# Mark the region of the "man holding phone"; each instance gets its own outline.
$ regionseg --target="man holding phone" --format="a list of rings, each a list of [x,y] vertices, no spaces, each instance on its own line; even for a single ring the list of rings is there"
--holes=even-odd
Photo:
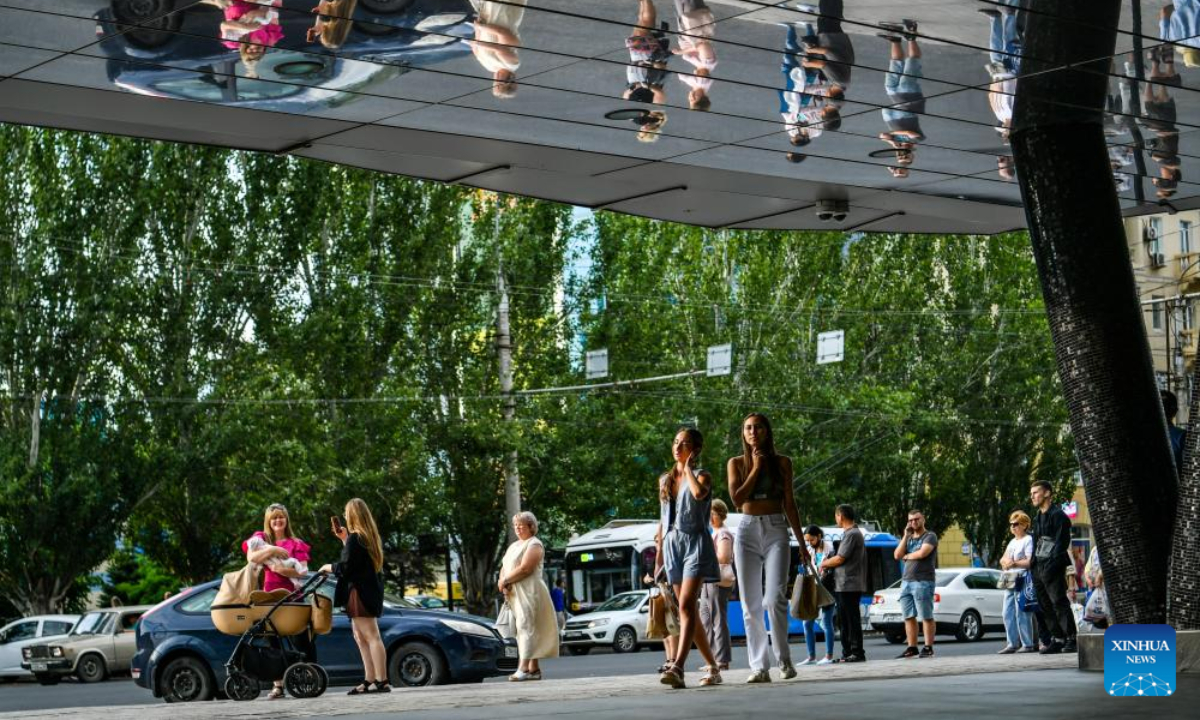
[[[894,552],[894,558],[904,562],[899,601],[904,618],[907,647],[898,658],[905,659],[916,657],[931,658],[935,654],[933,649],[936,625],[933,614],[937,541],[937,535],[926,528],[924,514],[919,510],[910,510],[904,535]],[[925,646],[917,651],[918,621],[922,624]]]

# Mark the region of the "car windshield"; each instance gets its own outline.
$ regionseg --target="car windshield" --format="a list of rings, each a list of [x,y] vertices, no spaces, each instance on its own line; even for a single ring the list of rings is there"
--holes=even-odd
[[[595,612],[610,611],[619,611],[630,610],[637,606],[644,594],[642,593],[626,593],[615,596],[606,601],[597,608]]]
[[[101,633],[105,631],[113,614],[104,612],[92,612],[85,614],[73,630],[72,635],[84,635]]]

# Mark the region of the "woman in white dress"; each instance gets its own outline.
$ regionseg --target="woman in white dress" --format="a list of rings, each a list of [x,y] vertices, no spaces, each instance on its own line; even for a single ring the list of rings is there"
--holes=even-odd
[[[519,28],[524,16],[526,0],[509,0],[503,3],[490,0],[470,0],[477,14],[474,26],[474,39],[469,42],[472,51],[479,63],[493,75],[493,95],[498,98],[512,98],[517,91],[516,72],[520,65],[519,50],[521,43]]]
[[[517,540],[509,546],[503,558],[498,587],[505,596],[514,619],[519,655],[519,669],[509,678],[513,681],[542,680],[542,675],[538,661],[542,658],[558,657],[559,637],[557,621],[551,596],[543,578],[544,547],[536,536],[538,524],[535,516],[529,512],[522,512],[513,516],[512,521]]]

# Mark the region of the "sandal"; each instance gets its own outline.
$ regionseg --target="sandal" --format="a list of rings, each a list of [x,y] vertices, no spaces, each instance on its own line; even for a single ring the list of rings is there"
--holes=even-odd
[[[275,686],[271,690],[266,697],[267,700],[276,700],[285,698],[285,693],[282,687]]]
[[[347,692],[347,695],[358,695],[367,694],[371,691],[369,689],[373,682],[364,680],[364,682],[358,685]]]
[[[675,664],[671,662],[662,673],[660,677],[660,682],[675,689],[682,689],[686,688],[683,675],[683,671]]]
[[[390,693],[392,689],[388,680],[382,681],[375,681],[372,688],[367,692],[374,693]]]

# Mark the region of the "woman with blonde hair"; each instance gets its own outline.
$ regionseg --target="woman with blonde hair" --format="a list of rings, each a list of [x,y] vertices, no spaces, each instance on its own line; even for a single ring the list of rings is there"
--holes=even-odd
[[[341,48],[344,44],[352,27],[352,16],[357,4],[357,0],[319,0],[318,5],[311,10],[318,16],[313,25],[307,32],[306,39],[309,43],[318,42],[327,49],[334,50]]]
[[[386,654],[378,626],[378,617],[383,613],[382,546],[379,532],[371,511],[362,499],[355,498],[346,503],[344,526],[335,515],[332,519],[333,532],[344,544],[339,562],[321,567],[321,572],[335,574],[338,579],[334,601],[334,606],[343,607],[351,619],[353,636],[361,654],[364,670],[364,681],[349,691],[350,695],[391,692],[386,665]]]
[[[1023,612],[1018,605],[1018,598],[1021,592],[1017,586],[1005,590],[1003,613],[1007,643],[997,654],[1027,653],[1036,651],[1038,646],[1034,645],[1031,613]],[[1028,533],[1031,521],[1028,515],[1021,511],[1015,511],[1010,514],[1009,525],[1013,537],[1008,544],[1000,562],[1002,570],[1020,570],[1025,581],[1029,581],[1027,576],[1033,551],[1033,538]]]
[[[504,555],[497,585],[499,591],[504,594],[515,623],[519,657],[518,671],[509,677],[511,681],[534,681],[543,679],[538,659],[558,657],[559,633],[552,599],[543,578],[544,547],[537,537],[538,522],[533,513],[526,511],[513,515],[512,524],[518,539],[510,545]]]
[[[282,588],[290,592],[295,591],[300,580],[307,572],[307,563],[310,558],[310,546],[294,534],[287,509],[282,504],[274,503],[267,507],[264,513],[263,530],[255,532],[243,542],[242,547],[248,562],[263,565],[263,590],[269,592]],[[309,637],[302,634],[292,638],[298,648],[305,653],[309,661],[315,662],[315,646]],[[284,695],[282,679],[277,679],[267,698],[271,700],[282,699]]]

